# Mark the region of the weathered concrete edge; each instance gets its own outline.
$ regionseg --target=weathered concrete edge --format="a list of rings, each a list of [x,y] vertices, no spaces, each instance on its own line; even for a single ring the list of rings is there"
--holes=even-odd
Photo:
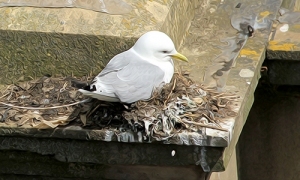
[[[229,145],[225,150],[223,154],[223,159],[225,170],[229,162],[233,151],[236,146],[237,143],[243,127],[246,122],[249,113],[254,101],[254,93],[258,83],[258,81],[260,78],[260,72],[261,68],[260,68],[265,59],[266,55],[265,56],[266,51],[266,47],[263,45],[263,51],[261,51],[256,70],[252,79],[249,87],[241,104],[241,107],[238,115],[235,122],[233,136]]]
[[[92,163],[110,165],[116,164],[131,165],[166,165],[170,166],[187,165],[195,165],[201,168],[200,164],[203,160],[202,153],[202,147],[196,146],[183,146],[146,143],[142,144],[138,143],[125,143],[97,141],[84,141],[72,139],[39,138],[25,137],[2,137],[0,139],[0,150],[18,150],[36,153],[43,155],[54,155],[54,158],[62,162],[73,162]],[[211,167],[215,164],[215,160],[220,158],[222,155],[223,148],[217,147],[206,147],[206,159],[207,165]],[[171,155],[172,150],[176,152],[174,156]]]
[[[78,126],[68,126],[67,128],[61,127],[54,129],[39,129],[27,127],[26,128],[18,127],[13,127],[6,125],[0,125],[0,135],[5,137],[10,136],[35,137],[40,138],[45,138],[68,139],[73,139],[91,141],[117,142],[126,142],[126,139],[122,139],[122,135],[118,136],[115,131],[106,129],[99,130],[87,129],[83,129]],[[185,142],[180,139],[179,140],[175,137],[171,137],[166,141],[157,141],[153,139],[153,143],[162,144],[186,145],[202,146],[221,147],[228,147],[228,140],[221,137],[211,136],[207,136],[203,137],[203,135],[199,135],[199,137],[193,137],[193,135],[188,135],[188,138],[191,136],[197,140],[187,142],[190,144],[185,144]],[[147,142],[139,142],[139,138],[134,134],[134,142],[128,142],[129,143],[142,144]],[[187,136],[187,134],[183,133],[178,133],[178,137],[182,134],[183,137]]]
[[[280,29],[284,24],[277,21],[274,22],[273,23],[273,29],[270,35],[269,43],[267,47],[266,55],[266,59],[269,60],[294,60],[299,61],[300,53],[300,48],[299,37],[298,39],[299,33],[298,29],[299,25],[297,24],[289,24],[289,30],[286,32],[282,32]],[[285,8],[290,10],[293,11],[299,11],[299,4],[297,0],[283,0],[281,6],[281,8]],[[277,41],[276,38],[276,34],[279,33],[285,36],[287,41]],[[296,40],[292,38],[289,37],[291,36],[286,36],[286,34],[293,33],[296,38]],[[280,16],[278,13],[277,18]]]
[[[275,51],[267,49],[267,54],[266,58],[269,60],[291,60],[298,61],[300,60],[299,56],[300,58],[300,50],[296,51],[279,51],[281,50]]]

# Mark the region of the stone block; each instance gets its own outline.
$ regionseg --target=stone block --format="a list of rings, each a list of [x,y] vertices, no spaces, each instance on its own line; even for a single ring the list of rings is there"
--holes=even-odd
[[[70,76],[68,75],[81,76],[91,74],[96,75],[113,56],[131,47],[139,36],[148,31],[153,30],[159,30],[168,34],[173,40],[177,48],[180,45],[194,15],[195,7],[199,4],[201,0],[192,1],[188,0],[126,0],[133,8],[132,12],[122,15],[112,15],[95,11],[77,8],[47,8],[25,7],[0,7],[0,62],[1,66],[0,71],[0,84],[8,84],[40,77],[46,74]]]

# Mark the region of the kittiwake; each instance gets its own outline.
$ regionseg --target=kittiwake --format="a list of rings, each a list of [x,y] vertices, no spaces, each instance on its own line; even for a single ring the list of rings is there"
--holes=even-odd
[[[169,36],[162,32],[156,31],[151,31],[142,35],[137,41],[132,48],[113,57],[102,71],[94,79],[91,84],[84,89],[79,89],[83,94],[103,101],[113,102],[132,103],[141,100],[146,100],[150,98],[154,89],[163,87],[162,85],[171,81],[174,71],[174,66],[172,58],[184,61],[189,61],[183,54],[178,53],[173,42]]]

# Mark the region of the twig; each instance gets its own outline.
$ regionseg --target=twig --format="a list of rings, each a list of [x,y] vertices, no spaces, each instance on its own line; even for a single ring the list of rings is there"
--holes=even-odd
[[[86,117],[89,117],[93,112],[94,114],[94,111],[98,109],[98,107],[102,104],[99,104],[89,112],[87,113]]]
[[[173,85],[171,90],[167,97],[167,98],[164,102],[164,106],[165,108],[166,104],[170,97],[174,89],[175,89],[177,80],[175,78],[173,84]]]
[[[222,108],[226,107],[226,106],[229,102],[228,100],[225,104],[221,104],[221,98],[218,98],[217,101],[217,106],[220,107],[224,107]]]
[[[0,122],[5,122],[5,121],[7,117],[7,115],[8,111],[13,107],[9,107],[9,108],[5,110],[5,111],[0,119]]]
[[[65,107],[73,106],[79,104],[87,102],[90,99],[86,99],[81,101],[80,101],[69,104],[59,106],[47,107],[30,107],[18,106],[14,105],[1,102],[0,103],[0,104],[10,107],[20,109],[36,110],[40,110],[55,109]]]
[[[201,123],[193,122],[182,119],[180,119],[186,123],[200,126],[208,128],[215,129],[222,131],[224,131],[228,132],[228,129],[223,128],[219,127],[212,126]]]
[[[209,116],[204,113],[200,114],[203,116],[211,122],[215,123]]]
[[[1,99],[11,93],[9,92],[0,97],[0,99]]]
[[[218,97],[225,95],[225,93],[219,93],[221,94],[217,94],[210,96],[215,99]]]

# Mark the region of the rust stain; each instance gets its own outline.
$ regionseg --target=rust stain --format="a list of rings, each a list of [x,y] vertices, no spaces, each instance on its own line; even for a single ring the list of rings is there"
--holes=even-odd
[[[295,50],[293,49],[297,46],[293,43],[284,43],[280,44],[276,41],[270,41],[268,47],[268,49],[275,51],[277,50],[282,51],[288,51]]]
[[[240,51],[240,55],[251,56],[259,56],[259,55],[256,51],[249,49],[243,49]]]

